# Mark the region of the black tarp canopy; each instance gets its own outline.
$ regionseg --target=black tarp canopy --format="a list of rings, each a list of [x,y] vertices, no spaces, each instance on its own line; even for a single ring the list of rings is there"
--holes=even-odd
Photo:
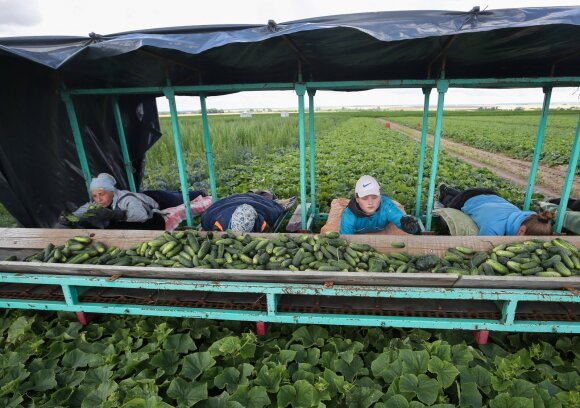
[[[154,29],[106,35],[92,34],[88,37],[26,37],[0,38],[0,200],[24,227],[52,226],[66,201],[82,202],[87,196],[66,112],[59,94],[60,89],[149,86],[182,85],[208,85],[306,81],[346,81],[400,79],[419,80],[439,77],[444,65],[446,78],[507,78],[572,77],[580,75],[580,7],[552,7],[461,12],[441,11],[412,11],[378,12],[322,17],[276,24],[200,26]],[[127,187],[109,96],[75,96],[74,100],[90,167],[94,174],[105,170],[116,176],[121,187]],[[154,95],[132,95],[119,98],[136,181],[141,181],[144,153],[157,140],[159,127]]]

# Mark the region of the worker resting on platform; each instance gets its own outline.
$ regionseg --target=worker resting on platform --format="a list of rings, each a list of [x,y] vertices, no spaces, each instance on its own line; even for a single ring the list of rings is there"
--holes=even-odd
[[[283,205],[277,202],[273,193],[260,195],[252,193],[247,193],[243,194],[236,194],[220,199],[204,211],[201,217],[201,222],[202,228],[206,231],[224,231],[228,229],[239,232],[263,232],[270,231],[275,225],[281,216],[286,212],[287,208]]]
[[[116,179],[108,173],[101,173],[91,180],[90,187],[92,198],[90,202],[84,204],[70,214],[63,214],[58,221],[61,227],[103,228],[118,229],[135,229],[162,230],[166,229],[167,212],[162,212],[168,207],[178,206],[182,200],[180,192],[151,191],[144,193],[137,193],[116,188]],[[205,192],[199,190],[190,192],[189,196],[191,200],[199,196],[205,196]],[[203,211],[207,206],[198,211]]]
[[[484,188],[473,188],[462,191],[450,187],[442,183],[439,187],[439,200],[443,206],[460,210],[472,218],[479,228],[479,235],[497,236],[552,235],[552,220],[556,217],[554,213],[547,211],[536,213],[532,211],[523,211],[508,201],[497,195],[495,190]]]
[[[357,182],[355,188],[355,192],[342,216],[340,224],[340,234],[360,234],[381,232],[391,223],[405,232],[411,234],[416,234],[420,232],[419,222],[415,217],[407,215],[386,195],[381,193],[380,186],[376,179],[368,175],[364,175]]]

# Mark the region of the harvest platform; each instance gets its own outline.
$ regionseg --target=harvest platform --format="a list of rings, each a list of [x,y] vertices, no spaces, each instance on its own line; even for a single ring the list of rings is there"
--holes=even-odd
[[[500,276],[465,276],[453,274],[419,273],[304,272],[187,268],[137,267],[57,264],[0,261],[0,306],[4,308],[69,311],[73,312],[151,315],[284,323],[350,325],[392,327],[538,332],[580,333],[580,277],[554,278]],[[159,233],[150,231],[3,229],[0,233],[0,255],[15,254],[23,256],[44,248],[48,243],[61,244],[74,235],[84,233],[106,244],[127,248],[137,243],[154,238]],[[442,254],[448,247],[467,246],[477,250],[487,250],[498,244],[531,238],[520,237],[350,236],[349,241],[370,244],[381,252],[402,251],[391,247],[391,241],[398,240],[407,243],[404,251],[413,254]],[[567,237],[572,244],[580,245],[580,237]]]

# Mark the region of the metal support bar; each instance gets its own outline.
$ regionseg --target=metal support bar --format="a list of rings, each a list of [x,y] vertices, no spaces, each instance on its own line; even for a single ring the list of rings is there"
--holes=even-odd
[[[267,298],[267,311],[270,316],[276,315],[279,295],[277,294],[268,293],[266,296]]]
[[[66,303],[70,306],[74,306],[78,304],[79,299],[78,298],[79,294],[76,287],[64,284],[62,285],[61,285]]]
[[[128,183],[131,191],[133,192],[137,192],[133,172],[133,168],[128,151],[125,132],[124,129],[117,96],[113,95],[111,101],[112,105],[121,149],[125,168],[126,170]]]
[[[425,157],[426,151],[427,139],[428,123],[429,103],[430,95],[432,88],[424,88],[422,89],[424,96],[423,117],[422,121],[421,138],[420,152],[418,172],[417,179],[416,196],[415,213],[416,217],[420,217],[421,213],[422,188]]]
[[[532,158],[530,173],[523,208],[523,210],[529,210],[533,193],[538,166],[542,147],[549,108],[552,90],[552,88],[544,88],[544,97],[542,113],[538,130],[534,152],[533,159]]]
[[[193,225],[191,210],[189,203],[189,192],[185,164],[183,156],[181,139],[175,97],[174,90],[170,87],[165,87],[163,91],[169,103],[174,140],[177,161],[180,179],[181,187],[187,222],[188,227]]]
[[[162,290],[181,290],[242,293],[269,293],[291,295],[346,296],[401,299],[438,299],[503,301],[508,300],[529,301],[563,302],[580,303],[580,297],[575,292],[563,290],[533,289],[496,289],[474,288],[453,288],[396,286],[378,286],[336,285],[328,288],[321,284],[295,283],[274,283],[223,281],[206,281],[182,279],[142,278],[127,278],[123,277],[113,280],[105,276],[60,275],[0,272],[0,283],[6,283],[56,285],[66,285],[80,287],[124,288]]]
[[[314,97],[317,90],[309,89],[308,91],[309,103],[309,131],[310,137],[309,141],[310,155],[310,213],[315,225],[318,221],[318,212],[316,204],[316,180],[315,157],[315,120]],[[311,228],[309,224],[307,228]]]
[[[306,92],[306,85],[299,83],[295,85],[295,91],[298,96],[298,102],[299,134],[300,164],[300,191],[301,213],[301,229],[305,231],[307,226],[306,197],[306,181],[305,148],[305,115],[304,96]]]
[[[63,91],[61,94],[62,99],[65,104],[76,148],[84,178],[89,198],[89,200],[93,198],[90,189],[91,175],[85,151],[77,118],[73,102],[68,91]]]
[[[440,329],[485,330],[517,332],[537,332],[580,333],[580,323],[563,321],[529,321],[507,324],[495,320],[481,319],[441,318],[397,316],[380,316],[337,314],[331,316],[314,313],[303,314],[285,313],[270,314],[266,312],[243,310],[224,310],[167,306],[112,304],[103,305],[92,303],[83,303],[76,306],[70,306],[63,302],[53,301],[46,301],[16,300],[0,300],[0,308],[14,308],[38,310],[55,310],[62,311],[132,315],[159,316],[245,321],[257,321],[296,324],[308,324],[354,326],[389,327],[410,328]]]
[[[502,310],[502,322],[506,324],[513,324],[515,319],[515,314],[517,306],[518,301],[516,300],[508,300],[503,303]]]
[[[449,79],[449,87],[472,88],[523,88],[548,86],[553,87],[571,87],[580,85],[580,75],[570,77],[509,78],[495,78]],[[357,90],[387,88],[403,88],[436,87],[438,81],[434,79],[419,79],[417,80],[376,80],[354,81],[313,81],[304,83],[308,89],[327,90]],[[295,90],[295,83],[253,83],[248,84],[201,85],[183,86],[176,86],[172,87],[175,93],[209,93],[214,92],[218,93],[229,92],[275,90]],[[71,95],[149,94],[163,95],[163,87],[125,87],[121,88],[78,89],[67,91]]]
[[[571,191],[580,151],[580,115],[579,117],[574,142],[572,150],[565,180],[562,192],[560,204],[558,210],[557,219],[555,227],[555,231],[559,233],[562,231],[563,224],[566,213],[567,204]]]
[[[212,197],[214,204],[217,200],[217,190],[216,186],[214,165],[213,158],[210,136],[206,104],[206,95],[200,95],[201,110],[202,118],[204,141],[209,175],[211,192]]]
[[[439,80],[437,83],[438,98],[435,133],[434,137],[432,157],[427,205],[426,218],[426,231],[431,231],[432,212],[434,201],[434,194],[438,163],[439,149],[441,135],[445,94],[449,86],[449,80]]]
[[[329,287],[318,284],[308,284],[175,280],[147,278],[120,278],[112,281],[108,277],[47,275],[41,274],[0,273],[0,282],[7,283],[42,285],[60,285],[63,289],[65,301],[22,299],[0,299],[0,307],[43,310],[57,310],[77,312],[164,316],[306,324],[328,324],[358,326],[484,330],[523,332],[545,332],[580,333],[580,322],[558,321],[515,321],[515,312],[518,301],[561,302],[580,303],[580,298],[575,293],[561,290],[414,287],[358,286],[341,285]],[[349,296],[365,298],[408,299],[485,300],[504,302],[501,320],[488,319],[427,317],[413,316],[380,316],[351,313],[347,314],[337,314],[289,312],[277,312],[278,297],[282,295]],[[267,311],[245,310],[230,310],[152,305],[136,305],[82,302],[78,298],[85,289],[102,288],[124,288],[157,290],[180,290],[228,293],[252,293],[266,295]]]

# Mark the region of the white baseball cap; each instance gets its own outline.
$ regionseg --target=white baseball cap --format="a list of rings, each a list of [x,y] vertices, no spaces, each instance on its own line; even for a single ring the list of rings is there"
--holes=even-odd
[[[357,181],[355,189],[355,193],[360,197],[364,197],[370,195],[375,195],[380,196],[380,187],[376,179],[368,175],[364,175]]]

